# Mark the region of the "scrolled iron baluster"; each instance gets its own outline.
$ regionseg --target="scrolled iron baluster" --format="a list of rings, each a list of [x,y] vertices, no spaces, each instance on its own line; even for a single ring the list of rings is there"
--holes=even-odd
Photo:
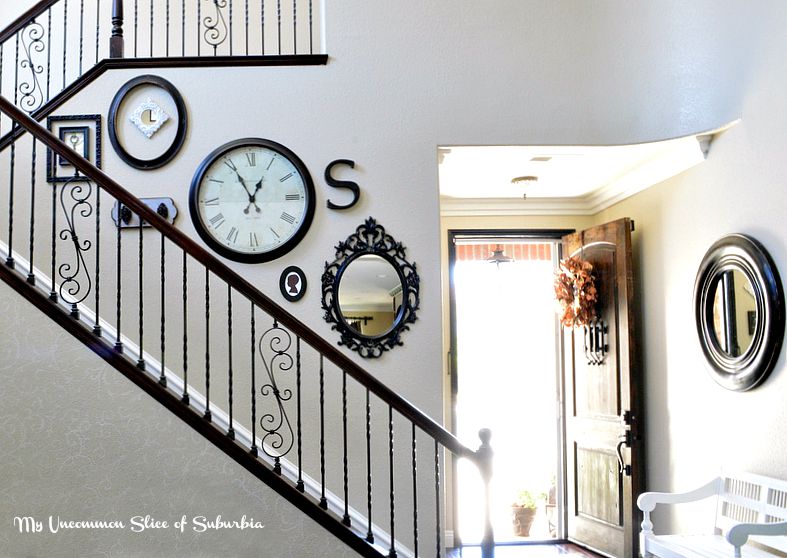
[[[30,198],[31,202],[30,211],[29,248],[29,266],[27,280],[28,284],[35,284],[35,276],[33,272],[34,266],[34,249],[35,227],[35,203],[36,197],[35,193],[36,187],[36,167],[37,139],[33,138],[32,143],[31,183]]]
[[[65,183],[60,192],[60,204],[66,219],[66,227],[59,232],[59,238],[64,241],[70,241],[74,249],[74,262],[64,262],[58,268],[58,274],[63,281],[59,288],[60,297],[64,299],[64,293],[68,295],[71,302],[71,315],[75,318],[79,317],[78,304],[84,301],[90,293],[92,286],[92,281],[83,254],[92,248],[93,243],[88,239],[80,241],[76,231],[76,221],[77,217],[88,218],[93,214],[93,205],[88,201],[93,189],[91,182],[73,182],[76,176]],[[84,279],[79,278],[84,274]]]
[[[21,31],[22,45],[25,51],[25,58],[20,61],[20,68],[30,71],[29,82],[23,82],[18,86],[21,97],[19,106],[29,114],[43,105],[45,98],[45,94],[37,77],[45,72],[43,65],[37,64],[33,58],[34,53],[42,53],[47,48],[43,41],[44,27],[34,19]]]
[[[292,336],[275,321],[273,326],[263,333],[259,342],[259,353],[269,382],[261,386],[260,392],[263,397],[272,402],[273,410],[262,415],[259,421],[260,426],[265,433],[262,438],[262,448],[265,453],[274,460],[274,470],[277,474],[281,474],[281,457],[287,455],[294,445],[294,433],[288,416],[283,405],[293,397],[292,389],[281,389],[277,377],[286,372],[292,370],[294,362],[292,356],[287,352],[292,344]]]
[[[233,426],[233,365],[232,344],[233,326],[232,303],[232,287],[228,282],[227,287],[227,309],[228,355],[228,394],[229,416],[229,425],[227,433],[228,438],[235,439],[235,430]]]
[[[208,15],[202,21],[205,28],[203,35],[205,42],[212,46],[214,51],[214,55],[216,55],[218,46],[224,43],[228,35],[228,27],[224,16],[221,10],[227,7],[227,0],[211,0],[216,10],[214,15]]]

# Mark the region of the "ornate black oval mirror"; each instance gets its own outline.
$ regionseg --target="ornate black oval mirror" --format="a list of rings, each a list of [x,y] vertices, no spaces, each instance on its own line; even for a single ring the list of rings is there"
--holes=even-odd
[[[415,264],[407,261],[404,246],[385,231],[371,216],[345,240],[337,245],[335,260],[331,263],[326,262],[322,280],[322,306],[325,312],[325,319],[341,336],[339,344],[356,351],[364,358],[376,358],[397,345],[402,345],[401,336],[417,318],[416,311],[419,306],[419,280]]]
[[[696,322],[700,343],[715,380],[725,388],[738,391],[748,390],[760,384],[772,370],[779,356],[784,334],[785,319],[783,290],[779,275],[768,253],[760,243],[745,235],[731,234],[715,242],[704,256],[696,278],[694,298]]]

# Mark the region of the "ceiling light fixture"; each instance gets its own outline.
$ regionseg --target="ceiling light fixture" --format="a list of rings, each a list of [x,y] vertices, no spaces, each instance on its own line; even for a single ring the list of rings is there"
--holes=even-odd
[[[525,185],[534,183],[538,181],[538,177],[533,175],[527,175],[515,177],[511,179],[511,184],[518,185]]]
[[[505,255],[503,249],[500,244],[498,244],[492,255],[487,259],[487,262],[496,264],[498,268],[501,263],[505,263],[514,262],[515,260]]]

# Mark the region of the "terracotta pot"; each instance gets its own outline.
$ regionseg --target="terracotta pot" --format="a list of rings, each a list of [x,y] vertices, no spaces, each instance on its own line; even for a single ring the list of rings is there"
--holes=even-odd
[[[532,508],[517,506],[512,506],[512,516],[515,536],[528,537],[530,533],[530,529],[536,513],[536,508]]]

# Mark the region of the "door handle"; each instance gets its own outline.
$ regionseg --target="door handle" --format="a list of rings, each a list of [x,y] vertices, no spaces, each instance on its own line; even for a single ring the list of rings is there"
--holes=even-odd
[[[619,441],[616,447],[616,451],[618,463],[618,472],[627,476],[631,476],[631,465],[625,464],[622,450],[624,446],[626,447],[630,447],[631,439],[631,435],[630,431],[625,431],[627,432],[619,437]]]

